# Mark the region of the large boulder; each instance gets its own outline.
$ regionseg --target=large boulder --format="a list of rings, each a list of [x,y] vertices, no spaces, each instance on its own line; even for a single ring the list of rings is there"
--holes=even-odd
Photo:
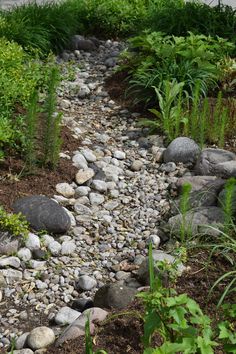
[[[208,207],[190,210],[185,215],[179,214],[170,218],[168,224],[169,232],[177,237],[180,237],[182,231],[184,230],[186,235],[194,236],[206,234],[204,235],[213,235],[215,236],[221,234],[218,230],[222,229],[224,222],[225,217],[222,209],[214,206]]]
[[[195,170],[196,174],[203,175],[207,175],[220,176],[225,177],[224,169],[226,169],[226,167],[230,168],[232,162],[235,170],[236,155],[233,153],[222,149],[218,149],[208,148],[203,150],[199,156],[195,166]],[[225,163],[227,163],[226,165],[225,167]]]
[[[72,49],[75,50],[82,50],[86,52],[96,51],[97,47],[93,40],[89,39],[85,39],[83,36],[79,35],[74,35],[72,38],[71,43]]]
[[[125,308],[134,298],[137,292],[138,291],[134,288],[128,287],[124,285],[119,283],[114,283],[116,284],[110,284],[102,286],[96,293],[94,299],[94,305],[97,307],[105,308],[110,309],[112,308],[121,309]]]
[[[202,206],[202,207],[215,206],[217,205],[218,195],[225,183],[225,180],[214,176],[189,176],[183,177],[178,179],[176,185],[180,195],[183,191],[183,187],[186,183],[191,185],[191,189],[188,202],[190,208],[194,208]],[[175,202],[176,210],[179,210],[179,206],[181,197]]]
[[[170,162],[180,163],[193,164],[195,163],[201,150],[194,140],[191,139],[186,137],[178,137],[172,141],[164,152],[164,154],[163,158],[165,163]]]
[[[45,196],[39,195],[33,195],[35,196],[24,197],[16,201],[13,206],[14,213],[22,213],[30,224],[32,228],[38,231],[45,230],[50,233],[64,233],[70,228],[71,224],[70,218],[65,209],[58,204],[56,202]]]

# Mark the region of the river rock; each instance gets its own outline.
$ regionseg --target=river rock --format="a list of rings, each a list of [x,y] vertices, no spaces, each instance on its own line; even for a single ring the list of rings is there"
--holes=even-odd
[[[205,148],[207,149],[202,150],[201,154],[199,156],[195,166],[195,170],[196,174],[203,175],[213,175],[213,176],[217,175],[222,176],[223,167],[219,169],[219,164],[225,163],[231,161],[235,167],[235,164],[236,156],[234,153],[221,149]]]
[[[0,278],[2,274],[3,275],[5,279],[7,284],[12,285],[13,285],[17,282],[21,280],[23,276],[21,271],[16,270],[12,269],[8,268],[10,269],[4,269],[0,270]]]
[[[74,196],[75,192],[75,191],[72,186],[68,183],[58,183],[55,188],[56,188],[56,191],[60,194],[67,198],[70,198]]]
[[[76,175],[76,183],[79,185],[81,185],[85,183],[91,179],[95,174],[93,169],[91,168],[86,168],[88,169],[83,169],[79,170],[77,174]]]
[[[68,215],[63,208],[54,201],[47,197],[39,195],[34,195],[36,196],[24,197],[16,201],[13,206],[14,212],[17,213],[21,212],[25,216],[27,220],[35,230],[45,230],[51,233],[65,233],[70,227],[71,223],[70,219]]]
[[[122,309],[126,307],[134,298],[137,292],[137,290],[118,283],[114,283],[116,284],[110,284],[102,286],[96,293],[94,299],[94,306],[109,309],[114,308],[118,309]]]
[[[59,326],[63,325],[62,326],[70,324],[76,320],[81,314],[80,312],[74,310],[69,307],[65,306],[60,309],[55,316],[54,320],[56,324],[61,325]]]
[[[27,338],[27,345],[33,350],[44,348],[54,343],[55,339],[55,335],[52,329],[45,326],[40,326],[42,327],[37,327],[31,331]]]
[[[164,152],[164,154],[163,158],[165,163],[170,162],[171,162],[180,163],[178,162],[193,164],[195,163],[201,150],[194,140],[191,139],[186,137],[178,137],[172,141]]]
[[[40,249],[40,241],[39,237],[35,234],[31,233],[29,233],[26,240],[25,245],[28,249],[32,251],[35,250]]]
[[[0,255],[11,255],[16,253],[18,249],[19,245],[19,240],[17,240],[14,236],[9,234],[8,232],[4,232],[0,231]]]
[[[88,291],[92,289],[97,286],[97,281],[93,278],[87,275],[82,275],[78,280],[76,283],[76,288],[81,289],[85,291]]]
[[[21,265],[20,259],[17,257],[11,256],[13,257],[8,257],[0,258],[0,268],[9,267],[7,266],[11,267],[16,268],[18,269]]]

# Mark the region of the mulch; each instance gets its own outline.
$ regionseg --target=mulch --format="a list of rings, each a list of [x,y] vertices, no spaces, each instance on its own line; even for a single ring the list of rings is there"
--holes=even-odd
[[[71,161],[64,158],[60,158],[57,168],[53,170],[46,168],[36,168],[33,174],[27,174],[25,170],[25,163],[19,155],[9,155],[4,161],[0,163],[0,203],[7,211],[11,211],[13,204],[18,198],[31,195],[40,194],[52,197],[55,193],[55,187],[57,183],[64,182],[70,183],[74,181],[77,170],[72,164]],[[63,142],[61,151],[66,152],[69,154],[78,149],[80,145],[80,141],[72,136],[72,132],[67,127],[63,127],[62,130],[61,135]]]

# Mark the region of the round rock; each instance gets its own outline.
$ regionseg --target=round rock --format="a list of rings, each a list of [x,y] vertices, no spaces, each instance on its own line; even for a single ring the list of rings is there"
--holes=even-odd
[[[31,225],[33,229],[38,230],[45,230],[51,233],[64,233],[70,228],[71,224],[70,218],[64,209],[54,201],[47,197],[39,195],[34,195],[36,196],[25,197],[18,200],[14,203],[13,208],[14,212],[17,213],[21,212],[25,216],[27,220]]]
[[[34,350],[44,348],[54,343],[55,339],[55,335],[52,329],[49,328],[45,326],[40,326],[42,327],[37,327],[31,331],[27,338],[27,343],[30,348]]]
[[[195,143],[195,141],[189,138],[185,137],[178,137],[172,141],[164,152],[164,157],[163,155],[164,161],[165,163],[170,162],[181,163],[179,162],[185,163],[189,163],[194,164],[196,161],[200,152],[201,151],[199,146]]]
[[[85,291],[88,291],[92,289],[97,286],[97,281],[91,277],[87,275],[84,275],[80,277],[76,283],[76,288],[81,289]]]
[[[128,287],[117,283],[115,284],[106,285],[102,287],[96,292],[94,300],[94,306],[102,308],[106,308],[110,309],[111,308],[122,309],[126,307],[134,298],[137,292],[137,290],[133,288]]]

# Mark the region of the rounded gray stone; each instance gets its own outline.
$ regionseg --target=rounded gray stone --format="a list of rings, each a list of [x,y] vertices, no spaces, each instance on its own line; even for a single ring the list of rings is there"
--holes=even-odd
[[[112,308],[121,309],[125,308],[134,298],[137,292],[137,290],[133,288],[125,286],[126,285],[121,285],[118,283],[115,284],[105,285],[98,290],[95,295],[94,302],[94,306],[102,308],[106,308],[108,309]]]
[[[203,175],[211,175],[215,176],[216,175],[221,176],[224,169],[224,163],[232,161],[234,163],[236,159],[236,155],[232,152],[221,149],[219,149],[207,148],[202,151],[198,158],[195,166],[195,170],[196,174]],[[222,168],[220,170],[219,165],[223,164]]]
[[[27,338],[27,343],[29,347],[33,350],[42,349],[40,348],[45,348],[50,345],[54,343],[55,339],[55,335],[52,329],[45,326],[40,326],[42,327],[37,327],[33,329],[30,333]]]
[[[28,222],[29,222],[33,229],[38,230],[45,230],[51,233],[64,233],[70,228],[71,224],[70,218],[64,209],[54,201],[49,198],[45,196],[37,195],[28,197],[24,197],[18,200],[14,203],[13,208],[14,212],[17,213],[21,212],[26,218]]]
[[[194,164],[196,161],[201,150],[194,140],[191,139],[186,137],[178,137],[172,141],[164,152],[164,154],[163,158],[165,163],[170,162],[181,163],[189,163]]]

